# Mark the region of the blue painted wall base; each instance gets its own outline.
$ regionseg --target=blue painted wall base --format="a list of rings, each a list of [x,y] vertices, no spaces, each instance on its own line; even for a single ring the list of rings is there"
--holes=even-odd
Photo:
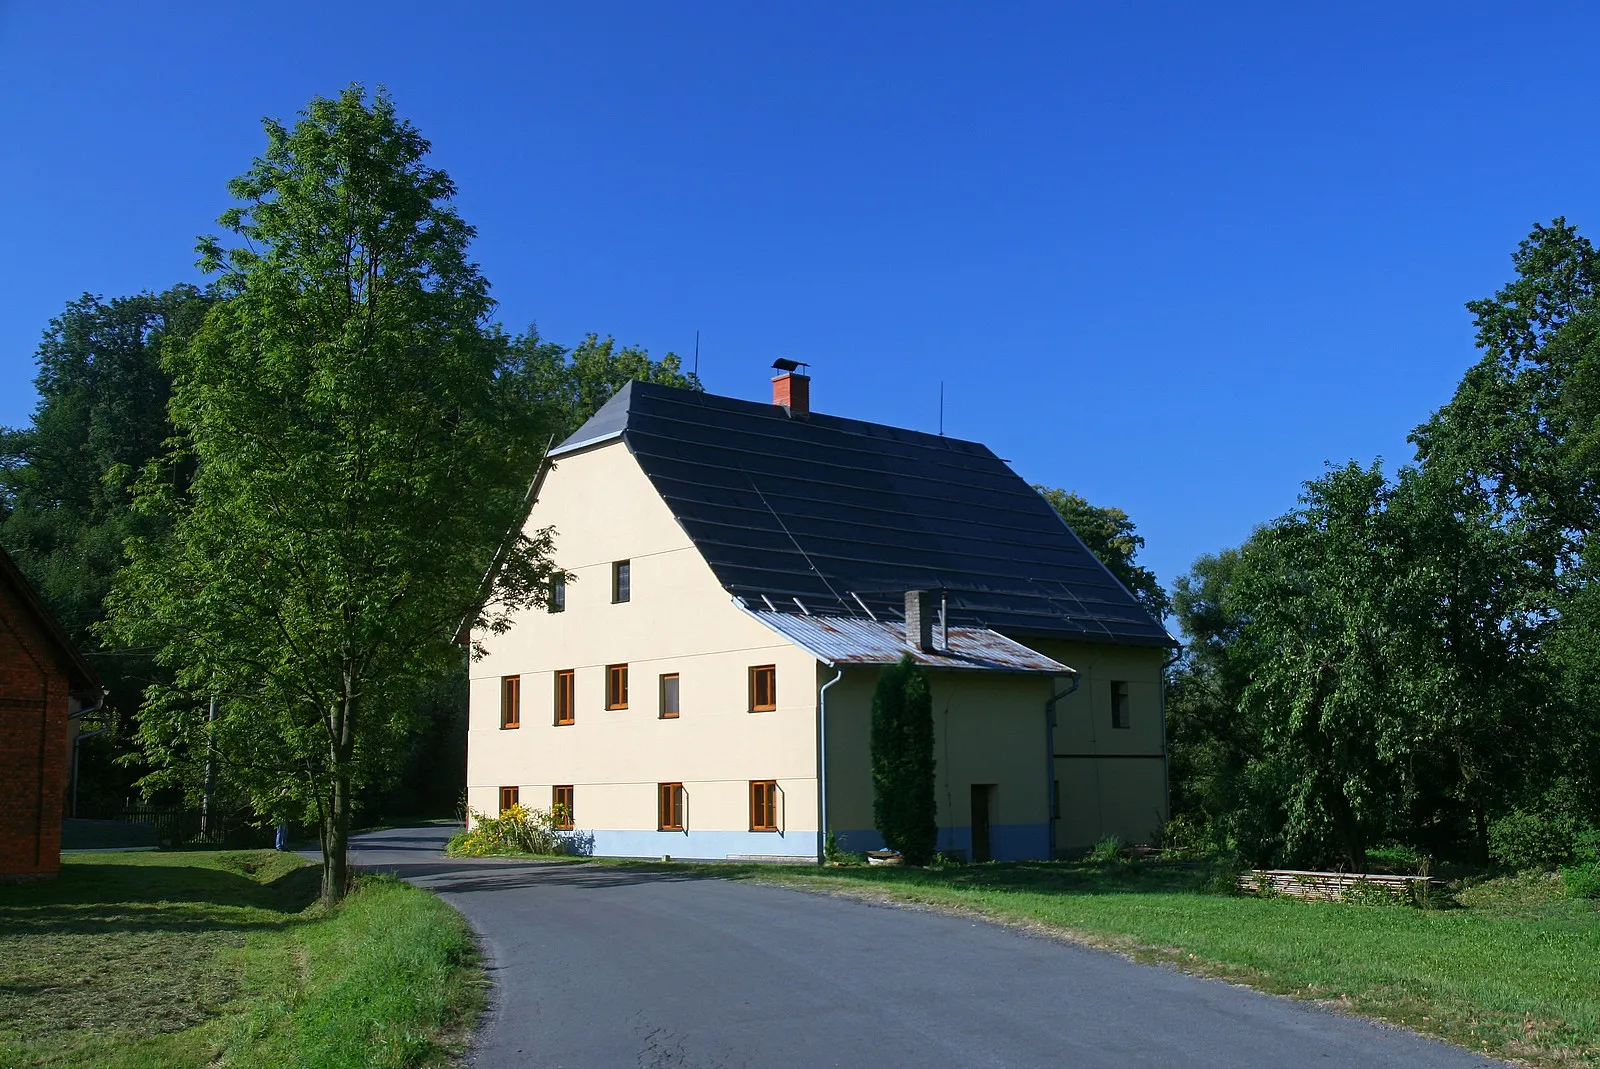
[[[1048,858],[1049,846],[1048,826],[1044,823],[992,825],[990,829],[990,850],[992,859],[998,861],[1043,860]],[[840,849],[854,852],[884,849],[884,843],[880,834],[873,828],[835,832]],[[940,827],[936,848],[941,851],[963,851],[971,857],[971,826]]]
[[[598,856],[659,858],[664,855],[691,860],[720,860],[740,855],[793,856],[797,861],[815,862],[817,854],[817,834],[814,830],[781,832],[720,831],[711,830],[663,831],[594,830],[594,854]]]

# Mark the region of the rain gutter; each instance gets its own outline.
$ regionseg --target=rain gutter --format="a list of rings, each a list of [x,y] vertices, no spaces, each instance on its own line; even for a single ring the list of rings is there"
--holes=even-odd
[[[819,829],[818,858],[819,862],[825,859],[828,833],[828,819],[826,773],[826,701],[828,689],[840,681],[843,675],[843,667],[838,667],[834,678],[821,686],[818,692],[818,775],[819,810]]]
[[[1075,692],[1079,685],[1079,675],[1077,671],[1069,668],[1071,683],[1067,688],[1052,695],[1045,704],[1046,748],[1046,798],[1047,860],[1054,860],[1056,849],[1056,813],[1055,809],[1056,779],[1054,732],[1056,721],[1056,707],[1058,702]]]

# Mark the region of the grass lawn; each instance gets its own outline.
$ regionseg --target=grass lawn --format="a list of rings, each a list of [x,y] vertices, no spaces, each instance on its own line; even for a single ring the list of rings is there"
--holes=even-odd
[[[434,896],[391,879],[366,876],[341,910],[329,911],[316,904],[318,869],[297,856],[269,851],[70,854],[57,881],[0,887],[0,1066],[103,1066],[109,1069],[176,1069],[187,1066],[401,1067],[443,1065],[461,1048],[484,1000],[470,933],[460,916]]]
[[[1156,962],[1392,1022],[1492,1055],[1542,1066],[1600,1066],[1600,902],[1563,897],[1559,882],[1546,876],[1494,881],[1459,893],[1460,908],[1423,910],[1403,906],[1355,905],[1205,894],[1203,875],[1186,866],[1157,861],[1122,863],[1000,863],[932,869],[708,866],[709,874],[972,912],[1006,923],[1030,926]]]

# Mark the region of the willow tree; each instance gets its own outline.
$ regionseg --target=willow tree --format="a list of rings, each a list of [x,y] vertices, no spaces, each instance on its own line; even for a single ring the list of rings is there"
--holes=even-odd
[[[213,760],[261,815],[314,821],[323,844],[323,897],[340,900],[348,887],[347,850],[354,790],[385,772],[413,729],[411,695],[462,654],[452,641],[463,623],[503,631],[513,611],[538,601],[548,575],[549,532],[508,537],[546,438],[520,351],[491,326],[489,286],[467,252],[474,232],[449,204],[456,188],[445,173],[426,164],[430,146],[385,96],[353,86],[334,99],[315,98],[292,127],[268,120],[266,151],[228,188],[237,202],[219,220],[241,243],[202,238],[199,265],[216,276],[218,301],[189,342],[166,353],[175,439],[165,459],[148,468],[138,488],[139,505],[171,518],[170,538],[135,542],[112,595],[112,628],[127,645],[154,647],[175,678],[148,693],[140,734],[160,781],[194,784],[199,763]],[[194,477],[179,491],[171,473],[192,468]]]

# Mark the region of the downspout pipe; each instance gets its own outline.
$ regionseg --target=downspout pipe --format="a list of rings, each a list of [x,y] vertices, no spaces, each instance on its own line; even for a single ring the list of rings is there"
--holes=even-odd
[[[1046,748],[1046,800],[1047,860],[1054,860],[1056,852],[1055,782],[1054,730],[1056,723],[1056,704],[1076,691],[1079,685],[1079,676],[1077,671],[1069,668],[1071,681],[1069,687],[1052,695],[1045,704]]]
[[[827,691],[842,679],[843,669],[837,668],[835,677],[820,687],[818,693],[818,772],[819,816],[818,849],[817,854],[819,863],[825,860],[827,839],[829,832],[827,803],[826,764],[826,705]]]

